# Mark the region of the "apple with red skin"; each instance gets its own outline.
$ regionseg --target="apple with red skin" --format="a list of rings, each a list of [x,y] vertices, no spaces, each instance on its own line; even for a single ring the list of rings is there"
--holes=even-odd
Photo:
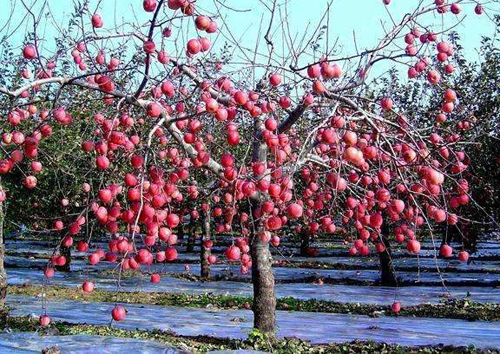
[[[24,183],[25,185],[28,189],[32,189],[36,187],[37,183],[37,178],[34,176],[27,176],[25,179]]]
[[[316,64],[309,66],[307,69],[307,73],[310,78],[315,78],[320,76],[321,70],[320,66],[317,64]]]
[[[458,254],[458,259],[462,262],[467,262],[469,258],[470,257],[468,252],[466,251],[460,251]]]
[[[143,50],[144,48],[145,53],[150,54],[155,53],[156,47],[155,43],[152,41],[145,41],[143,45]]]
[[[74,240],[72,236],[68,235],[62,239],[62,245],[67,248],[69,248],[73,246]]]
[[[443,244],[440,249],[440,253],[442,257],[447,258],[451,257],[452,256],[453,250],[449,245],[445,244]]]
[[[409,240],[407,244],[407,250],[411,253],[419,254],[421,247],[420,242],[419,242],[416,240]]]
[[[452,13],[457,15],[461,12],[461,8],[460,4],[456,3],[455,3],[451,4],[451,5],[450,9]]]
[[[393,102],[391,98],[387,97],[383,97],[380,102],[382,109],[388,111],[388,110],[392,110],[393,106]]]
[[[275,87],[279,85],[282,81],[282,77],[279,74],[275,73],[271,75],[269,80],[270,80],[271,85]]]
[[[64,223],[60,220],[56,220],[54,223],[54,229],[59,231],[63,229],[64,227]]]
[[[77,243],[77,250],[80,252],[84,252],[88,251],[89,247],[87,243],[84,241],[82,240]]]
[[[27,44],[23,49],[23,55],[25,58],[30,60],[36,58],[38,55],[37,50],[35,46],[31,44]]]
[[[395,313],[398,314],[401,310],[401,306],[400,302],[396,301],[395,300],[391,306],[391,310]]]
[[[190,39],[187,44],[187,51],[192,55],[198,54],[201,50],[202,49],[202,45],[199,40],[200,39]]]
[[[95,285],[94,283],[89,281],[85,281],[82,285],[82,288],[83,292],[88,293],[94,292],[93,291],[95,287]]]
[[[287,211],[288,216],[293,219],[297,219],[303,216],[303,207],[300,205],[296,203],[293,203],[288,206]]]
[[[154,12],[157,6],[157,1],[155,0],[144,0],[143,3],[143,7],[146,12]]]
[[[51,318],[47,315],[45,314],[41,316],[40,315],[39,322],[42,327],[46,327],[50,325],[51,322]]]
[[[110,167],[110,162],[108,158],[105,156],[98,156],[96,159],[96,164],[98,169],[101,170],[105,170]]]
[[[127,311],[126,310],[123,306],[118,305],[116,306],[115,306],[111,312],[111,313],[113,320],[118,322],[124,320],[126,316]]]
[[[165,257],[166,261],[171,262],[177,259],[178,253],[176,249],[172,247],[169,247],[165,249]]]
[[[100,15],[98,14],[94,14],[91,18],[92,26],[95,28],[102,28],[103,26],[103,21]]]
[[[226,257],[230,260],[232,261],[239,260],[241,256],[241,253],[240,248],[234,245],[231,245],[226,251]]]
[[[207,30],[210,26],[211,22],[209,18],[205,16],[201,15],[198,15],[195,20],[195,24],[198,29],[203,31]]]
[[[98,253],[92,253],[88,258],[89,264],[93,265],[98,264],[101,258]]]
[[[160,283],[161,278],[159,274],[155,273],[153,274],[152,274],[150,279],[151,283]]]
[[[44,274],[47,279],[48,279],[52,278],[55,274],[55,272],[53,268],[51,268],[47,267],[44,271]]]

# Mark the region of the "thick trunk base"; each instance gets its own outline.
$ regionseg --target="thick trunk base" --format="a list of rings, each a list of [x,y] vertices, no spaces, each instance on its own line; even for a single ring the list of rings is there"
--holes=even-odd
[[[262,333],[274,334],[275,330],[275,321],[276,301],[274,289],[275,282],[272,267],[272,257],[269,248],[269,244],[261,241],[259,237],[255,236],[251,246],[252,264],[252,277],[254,298],[253,302],[254,322],[254,328],[259,329]]]
[[[380,252],[381,271],[381,276],[380,281],[381,285],[386,286],[397,286],[398,284],[398,280],[393,267],[392,263],[393,262],[388,259],[390,257],[387,252],[388,251],[385,251],[381,253]]]
[[[398,286],[398,280],[396,275],[394,266],[391,255],[391,249],[390,243],[387,237],[389,231],[387,228],[383,228],[382,231],[381,240],[385,246],[385,250],[383,252],[379,252],[380,267],[381,273],[380,284],[386,286]]]
[[[303,231],[300,234],[300,242],[301,240],[300,247],[300,256],[306,257],[309,256],[310,240],[310,235]]]

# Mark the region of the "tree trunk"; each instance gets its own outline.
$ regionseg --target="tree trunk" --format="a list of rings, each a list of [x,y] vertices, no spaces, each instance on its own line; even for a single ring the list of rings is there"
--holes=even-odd
[[[275,331],[276,299],[274,288],[275,282],[272,267],[272,257],[269,248],[269,244],[260,240],[256,233],[262,226],[262,220],[253,224],[253,231],[251,241],[252,273],[252,278],[254,298],[253,301],[254,323],[254,327],[264,333],[273,335]],[[267,163],[267,145],[263,141],[260,130],[262,119],[256,119],[254,122],[254,140],[252,146],[252,161],[256,162]],[[263,200],[252,200],[250,207],[250,212],[252,216],[255,210]]]
[[[300,233],[300,242],[301,240],[300,249],[300,256],[304,256],[302,257],[309,256],[309,255],[308,251],[310,247],[310,235],[304,230],[303,229]]]
[[[384,244],[385,248],[384,252],[379,252],[380,265],[381,273],[381,284],[385,286],[397,286],[398,282],[394,266],[391,255],[390,243],[387,237],[389,233],[389,228],[384,224],[381,231],[381,239],[380,241]]]
[[[196,237],[196,223],[195,223],[193,218],[191,218],[191,220],[188,226],[188,235],[186,251],[187,253],[191,253],[194,252],[194,249]]]
[[[275,317],[276,301],[274,289],[275,282],[272,267],[272,257],[269,248],[268,242],[262,242],[258,236],[254,235],[251,247],[252,265],[252,277],[254,298],[253,301],[254,323],[254,327],[265,333],[273,333],[275,330]]]
[[[61,244],[59,251],[59,253],[60,255],[65,257],[66,259],[66,263],[62,266],[57,266],[55,267],[57,271],[66,272],[70,272],[71,256],[71,249],[62,245]]]
[[[478,228],[480,227],[473,224],[465,222],[461,222],[455,226],[461,230],[462,230],[463,236],[461,234],[459,240],[461,240],[463,244],[465,250],[468,250],[473,252],[477,251],[477,244],[479,237],[481,231],[488,232],[488,230],[482,230]],[[488,223],[487,228],[492,227]]]
[[[184,238],[185,234],[184,229],[184,225],[182,222],[178,225],[177,232],[178,240],[182,240],[182,242],[184,242]]]
[[[4,219],[4,203],[0,201],[0,309],[4,308],[7,289],[7,277],[6,272],[4,266],[4,259],[5,253],[3,233]],[[2,186],[0,182],[0,191]]]
[[[211,253],[210,249],[205,247],[204,240],[211,240],[210,219],[210,212],[203,212],[202,221],[202,227],[203,237],[200,238],[200,267],[201,269],[200,274],[201,278],[205,279],[210,277],[210,263],[208,262],[208,258]]]

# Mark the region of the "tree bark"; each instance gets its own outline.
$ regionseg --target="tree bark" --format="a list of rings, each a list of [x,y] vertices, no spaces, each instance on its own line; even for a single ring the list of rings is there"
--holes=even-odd
[[[252,266],[252,277],[254,300],[253,298],[254,327],[264,333],[273,335],[275,331],[276,299],[274,288],[275,282],[272,267],[272,257],[269,248],[269,244],[260,240],[256,233],[262,226],[262,220],[257,222],[254,222],[250,248],[251,248]],[[252,146],[252,161],[256,162],[267,163],[267,145],[263,141],[260,132],[261,119],[256,119],[254,123],[254,140]],[[250,207],[251,214],[254,215],[254,211],[262,201],[252,200]]]
[[[461,222],[455,227],[462,229],[463,237],[461,234],[459,240],[461,240],[465,249],[473,252],[477,251],[477,244],[481,230],[480,231],[479,226],[466,222]],[[492,226],[489,224],[487,224],[487,228],[490,228]],[[484,232],[488,232],[488,229],[485,229]]]
[[[304,230],[303,229],[300,233],[300,243],[301,241],[300,248],[300,255],[304,257],[309,256],[309,252],[308,251],[310,247],[310,235]]]
[[[185,232],[184,225],[182,222],[179,226],[178,231],[179,229],[178,235],[179,233],[179,238],[182,240],[184,240],[185,236]]]
[[[389,229],[387,225],[383,224],[381,232],[381,239],[380,241],[384,244],[385,248],[384,252],[379,252],[380,267],[381,273],[381,284],[385,286],[398,286],[398,280],[395,271],[394,265],[392,260],[391,253],[390,243],[387,237],[389,233]]]
[[[188,226],[188,236],[186,250],[187,253],[191,253],[194,252],[194,249],[196,237],[196,224],[192,218]]]
[[[272,257],[269,248],[268,242],[262,242],[258,236],[254,235],[251,247],[252,265],[252,277],[254,298],[253,301],[254,323],[254,327],[265,333],[274,333],[275,329],[275,319],[276,301],[274,287],[275,283],[272,268]]]
[[[208,258],[211,253],[210,249],[205,247],[204,240],[211,240],[210,219],[210,212],[203,212],[202,221],[202,225],[203,237],[200,238],[200,269],[201,267],[200,274],[201,278],[205,279],[210,277],[210,263],[208,262]]]
[[[185,235],[184,228],[184,224],[182,222],[178,225],[177,232],[178,240],[182,240],[183,243],[184,241]]]
[[[4,219],[4,203],[0,201],[0,309],[3,309],[5,303],[7,288],[7,277],[4,265],[4,259],[5,253],[3,233]],[[0,190],[1,188],[1,182],[0,180]]]

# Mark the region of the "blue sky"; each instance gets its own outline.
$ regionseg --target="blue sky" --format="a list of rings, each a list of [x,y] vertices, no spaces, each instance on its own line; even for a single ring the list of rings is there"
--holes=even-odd
[[[330,45],[337,42],[337,55],[356,53],[353,39],[355,34],[358,51],[372,47],[383,34],[383,25],[391,26],[388,10],[395,20],[399,21],[405,13],[411,11],[418,1],[404,0],[395,0],[387,7],[382,4],[382,0],[287,0],[278,0],[282,16],[285,12],[284,2],[287,6],[291,37],[302,35],[307,28],[312,32],[330,3],[328,36]],[[270,16],[260,0],[197,0],[197,7],[217,15],[216,3],[224,17],[224,21],[231,30],[232,37],[244,46],[253,47],[259,37],[260,21],[267,25]],[[144,23],[151,17],[151,13],[145,13],[142,9],[142,0],[90,0],[91,12],[100,3],[98,12],[102,15],[105,25],[122,24],[129,21]],[[485,15],[477,16],[474,12],[474,5],[469,1],[463,7],[464,20],[454,29],[461,35],[467,57],[474,61],[477,57],[477,51],[481,36],[494,34],[494,25]],[[7,40],[20,48],[25,32],[32,29],[33,21],[22,21],[27,12],[19,0],[1,0],[3,9],[0,13],[0,28],[4,26],[10,13],[13,9],[13,17],[8,26],[0,33],[1,37],[21,24],[13,36]],[[46,16],[39,30],[39,36],[45,38],[44,45],[49,49],[57,32],[57,26],[63,27],[74,8],[72,0],[48,0],[53,20]],[[448,14],[444,17],[434,14],[424,17],[422,23],[433,25],[433,30],[437,32],[456,23],[460,17]],[[280,11],[276,11],[276,15],[271,33],[275,34],[274,39],[278,52],[287,51],[281,38],[280,23]],[[43,0],[25,0],[26,4],[32,2],[34,11],[38,12]],[[212,36],[216,48],[224,44],[225,38]],[[500,10],[499,4],[485,6],[491,14]],[[260,48],[265,51],[266,47],[260,33]],[[194,34],[194,26],[190,25],[192,33],[184,34],[184,39]],[[219,4],[222,2],[237,11],[225,9]],[[269,4],[272,0],[262,0]],[[260,28],[263,33],[267,28]]]

